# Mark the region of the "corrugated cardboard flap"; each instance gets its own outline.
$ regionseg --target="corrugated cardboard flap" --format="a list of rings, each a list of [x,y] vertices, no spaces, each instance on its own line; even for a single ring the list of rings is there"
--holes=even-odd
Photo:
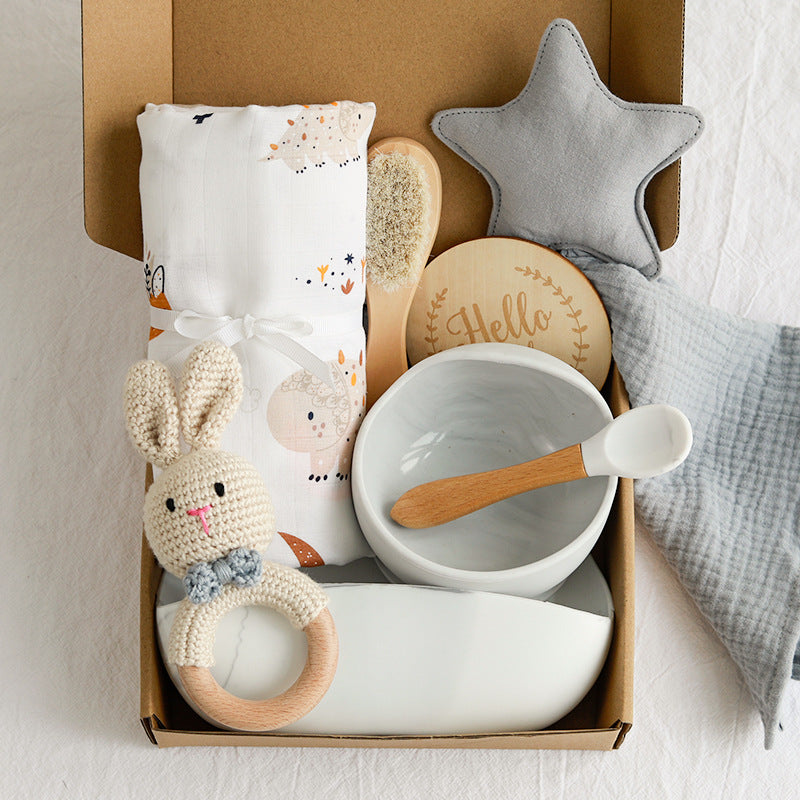
[[[327,5],[298,0],[289,7],[277,0],[230,4],[209,0],[140,0],[83,0],[85,224],[91,239],[138,259],[143,253],[138,187],[139,141],[134,119],[147,102],[222,105],[278,105],[347,99],[376,101],[378,112],[372,140],[391,135],[406,135],[425,143],[440,163],[443,182],[443,209],[434,255],[455,244],[485,235],[491,206],[490,189],[481,175],[433,136],[429,124],[436,110],[461,106],[499,106],[517,95],[529,76],[543,31],[554,17],[567,17],[579,28],[600,75],[623,100],[677,102],[681,101],[682,0],[643,4],[632,0],[580,0],[544,3],[539,0],[460,0],[433,4],[418,0],[376,0],[368,5],[354,0]],[[675,164],[654,178],[647,193],[647,208],[661,249],[671,246],[677,234],[679,171]]]

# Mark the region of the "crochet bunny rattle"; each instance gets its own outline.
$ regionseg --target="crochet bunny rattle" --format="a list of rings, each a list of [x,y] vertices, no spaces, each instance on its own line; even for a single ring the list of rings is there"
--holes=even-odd
[[[334,676],[338,657],[338,639],[323,590],[304,574],[260,558],[276,530],[272,503],[261,476],[248,461],[219,449],[219,438],[239,405],[242,394],[241,367],[232,349],[213,341],[198,345],[186,361],[177,394],[166,366],[156,361],[141,361],[130,367],[125,388],[125,414],[128,431],[137,449],[161,471],[145,494],[144,531],[157,560],[168,571],[183,579],[187,594],[178,611],[170,636],[168,661],[175,664],[187,695],[208,717],[224,727],[260,732],[281,727],[307,714],[325,694]],[[308,651],[307,663],[297,681],[281,695],[262,701],[242,700],[224,690],[211,675],[213,641],[220,617],[237,606],[263,605],[276,609],[307,636]],[[191,452],[180,453],[179,428]]]

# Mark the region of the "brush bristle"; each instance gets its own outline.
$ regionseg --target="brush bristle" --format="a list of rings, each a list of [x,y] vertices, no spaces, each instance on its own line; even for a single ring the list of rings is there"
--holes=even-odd
[[[417,281],[425,264],[429,231],[429,214],[431,197],[422,166],[411,156],[397,152],[385,154],[379,153],[368,163],[368,179],[366,233],[367,268],[370,280],[384,289],[391,290],[411,285]]]

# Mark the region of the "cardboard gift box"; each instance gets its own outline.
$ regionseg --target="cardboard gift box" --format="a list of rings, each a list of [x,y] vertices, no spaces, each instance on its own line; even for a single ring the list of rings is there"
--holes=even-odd
[[[439,160],[443,184],[442,218],[433,256],[460,242],[484,236],[491,207],[490,189],[480,174],[437,140],[428,126],[435,112],[450,107],[503,105],[525,86],[545,27],[556,17],[568,18],[578,27],[603,81],[623,100],[679,104],[682,86],[683,2],[674,0],[648,5],[631,0],[503,0],[491,3],[463,0],[435,3],[411,0],[318,4],[300,0],[289,5],[268,0],[223,4],[210,0],[83,0],[84,160],[85,226],[93,241],[140,260],[143,254],[138,179],[140,145],[135,119],[147,102],[231,106],[329,102],[338,98],[375,102],[378,110],[371,141],[398,134],[420,140]],[[611,515],[594,554],[610,585],[616,609],[614,635],[607,663],[595,687],[574,711],[546,731],[443,736],[338,736],[219,731],[200,719],[182,700],[159,660],[153,608],[161,571],[143,539],[141,578],[141,722],[151,741],[159,746],[206,745],[615,749],[621,745],[632,721],[634,618],[634,522],[632,481],[622,479]],[[662,250],[675,242],[678,230],[679,167],[677,163],[652,178],[646,196],[646,207]],[[615,415],[628,408],[624,387],[615,369],[604,390]]]

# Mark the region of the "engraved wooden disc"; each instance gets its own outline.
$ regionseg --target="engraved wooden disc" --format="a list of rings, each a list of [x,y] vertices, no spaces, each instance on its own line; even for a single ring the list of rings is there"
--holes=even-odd
[[[554,355],[582,373],[599,389],[605,381],[611,361],[611,336],[609,322],[602,301],[591,283],[576,266],[554,251],[529,241],[502,237],[487,237],[457,245],[432,260],[425,270],[410,310],[407,329],[407,345],[410,362],[414,364],[435,353],[465,344],[484,342],[505,342],[528,346]]]

